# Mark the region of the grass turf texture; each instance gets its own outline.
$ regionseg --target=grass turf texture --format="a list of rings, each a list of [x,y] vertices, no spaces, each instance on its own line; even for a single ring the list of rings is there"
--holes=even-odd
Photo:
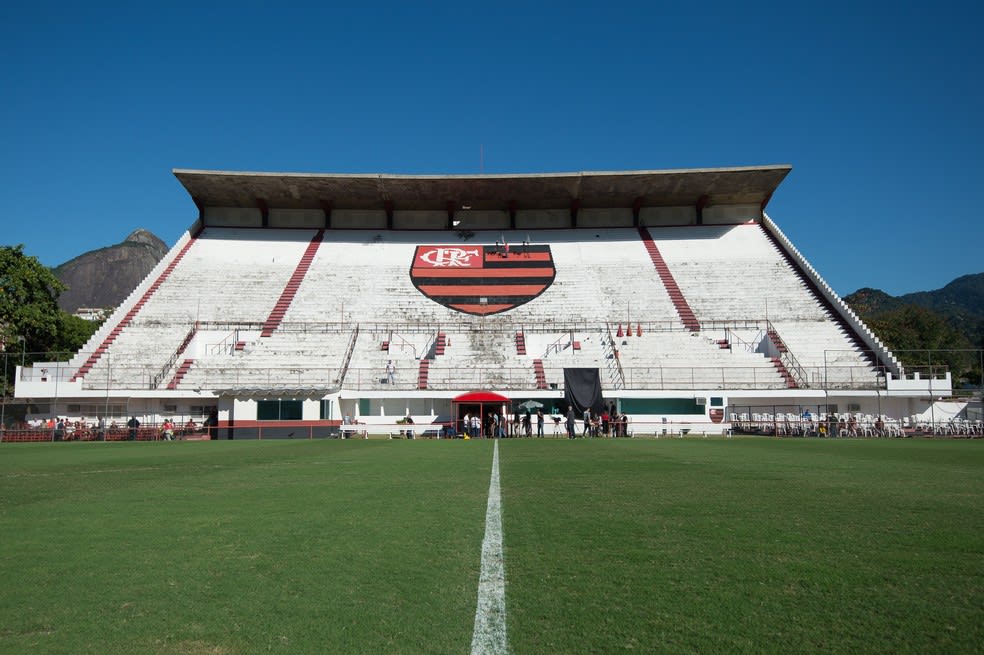
[[[975,652],[984,638],[984,443],[963,441],[748,440],[509,440],[500,445],[509,640],[514,653],[685,652]],[[276,441],[133,444],[25,444],[0,447],[0,653],[463,653],[470,647],[491,457],[490,442]]]

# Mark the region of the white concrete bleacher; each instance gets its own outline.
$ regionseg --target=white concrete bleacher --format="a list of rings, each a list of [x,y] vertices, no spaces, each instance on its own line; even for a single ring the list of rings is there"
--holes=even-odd
[[[682,389],[785,389],[787,384],[768,356],[740,348],[720,348],[717,339],[706,331],[692,333],[686,330],[644,330],[642,336],[625,337],[616,340],[620,361],[629,388]]]
[[[790,352],[803,367],[810,370],[810,378],[836,352],[841,375],[849,379],[871,382],[877,375],[860,348],[769,238],[758,223],[735,225],[657,228],[650,231],[680,288],[699,320],[705,322],[718,321],[769,320]]]
[[[533,360],[542,358],[548,384],[563,384],[563,367],[600,367],[605,387],[660,388],[727,387],[782,388],[785,384],[767,357],[751,353],[722,352],[714,345],[710,329],[693,338],[687,330],[651,330],[606,346],[606,338],[620,322],[677,325],[678,316],[636,229],[605,230],[484,231],[461,235],[452,231],[328,230],[278,330],[269,338],[246,332],[244,349],[234,350],[228,336],[200,337],[188,357],[195,360],[180,388],[322,386],[339,376],[352,330],[361,326],[344,384],[383,391],[416,389],[420,358],[431,356],[438,329],[451,341],[444,355],[432,359],[428,377],[428,388],[536,388]],[[171,358],[195,321],[258,324],[267,319],[316,231],[312,229],[260,229],[208,227],[178,265],[87,376],[87,380],[107,379],[140,387]],[[769,319],[802,365],[811,366],[836,352],[845,368],[866,366],[856,347],[757,225],[649,229],[681,289],[700,320]],[[505,241],[517,249],[525,241],[550,245],[556,270],[555,281],[535,299],[508,312],[481,317],[459,313],[425,297],[411,282],[410,270],[417,245],[480,246]],[[570,329],[582,348],[547,348],[565,339]],[[391,358],[397,367],[397,385],[387,386],[385,368]],[[515,332],[525,333],[527,354],[516,354]],[[614,374],[613,348],[618,348],[625,379]]]
[[[226,347],[218,348],[212,347],[216,339],[199,338],[196,344],[195,363],[181,382],[183,388],[224,388],[240,386],[250,388],[301,387],[324,388],[337,386],[341,373],[342,359],[352,336],[352,329],[343,329],[336,326],[306,326],[302,329],[288,324],[269,337],[250,339],[242,351]]]
[[[452,344],[445,349],[445,354],[435,359],[429,368],[428,386],[432,388],[462,388],[458,384],[470,389],[536,389],[536,378],[533,363],[536,354],[530,350],[527,332],[527,355],[518,355],[516,347],[515,330],[507,327],[448,334]]]
[[[361,325],[358,338],[346,376],[346,385],[356,388],[388,391],[417,389],[420,359],[429,356],[433,351],[439,328],[433,325],[401,325],[395,322],[391,324],[382,323]],[[391,360],[394,368],[394,381],[390,384],[386,368]]]
[[[767,237],[758,223],[735,225],[651,228],[650,233],[690,305],[700,320],[727,321],[770,318],[779,315],[798,320],[823,320],[828,317],[820,301],[812,295],[806,285]]]
[[[83,389],[121,388],[150,389],[155,377],[160,374],[163,366],[176,351],[188,334],[190,326],[183,322],[170,323],[142,318],[135,321],[121,332],[107,352],[94,364],[85,377]]]
[[[429,323],[438,324],[551,324],[583,320],[602,321],[626,314],[630,298],[638,296],[641,311],[647,308],[653,319],[676,314],[635,229],[619,229],[600,232],[567,230],[473,232],[466,241],[449,231],[393,231],[355,230],[327,233],[284,321],[324,320],[325,313],[355,322]],[[413,286],[409,273],[416,245],[491,246],[502,240],[519,249],[526,238],[533,244],[549,244],[556,269],[555,281],[537,298],[506,313],[479,318],[454,311],[426,298]]]
[[[196,322],[263,322],[275,304],[316,230],[260,230],[240,228],[208,228],[199,235],[178,264],[159,288],[148,297],[144,305],[84,377],[83,388],[103,388],[108,380],[115,386],[147,389],[150,385],[148,379],[160,374],[162,368],[174,354]],[[128,299],[126,309],[138,300],[138,295],[161,273],[156,268]],[[111,327],[117,325],[125,311],[115,313],[108,323]],[[76,359],[83,360],[81,353]]]
[[[304,230],[229,228],[206,228],[180,263],[142,309],[139,316],[161,321],[192,323],[196,321],[263,322],[275,305],[316,230]]]
[[[493,231],[470,233],[467,242],[451,231],[388,232],[372,230],[353,230],[327,234],[284,320],[310,322],[328,315],[373,327],[373,338],[360,337],[347,377],[361,388],[385,388],[385,365],[392,358],[398,371],[396,388],[415,388],[418,378],[408,350],[385,352],[379,346],[393,331],[392,348],[399,348],[402,340],[416,341],[405,334],[426,334],[425,343],[414,346],[412,356],[418,361],[440,328],[446,331],[452,345],[430,364],[428,387],[499,388],[536,386],[532,360],[540,355],[536,346],[527,348],[527,356],[516,355],[514,333],[530,327],[530,336],[550,325],[600,323],[630,311],[660,318],[676,317],[674,308],[635,229],[618,229],[599,233],[570,230],[529,231]],[[554,282],[537,298],[508,312],[481,317],[463,314],[429,299],[414,287],[409,272],[417,245],[490,246],[507,242],[520,251],[524,240],[534,244],[549,243],[556,271]],[[556,377],[549,382],[562,382],[562,372],[558,367]],[[591,365],[583,356],[581,365]]]

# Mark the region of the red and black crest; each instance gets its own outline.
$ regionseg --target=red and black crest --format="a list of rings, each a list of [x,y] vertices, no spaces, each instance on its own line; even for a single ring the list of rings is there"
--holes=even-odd
[[[476,315],[487,315],[504,312],[531,301],[548,288],[555,278],[555,270],[549,245],[523,245],[510,250],[505,246],[477,246],[427,245],[417,246],[411,268],[411,279],[415,287],[432,300],[460,312]]]

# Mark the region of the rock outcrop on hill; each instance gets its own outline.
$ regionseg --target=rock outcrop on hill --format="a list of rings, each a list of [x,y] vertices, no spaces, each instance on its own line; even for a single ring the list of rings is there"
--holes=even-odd
[[[55,268],[54,273],[68,288],[59,296],[58,303],[65,312],[74,313],[80,308],[116,308],[167,253],[169,247],[157,236],[143,229],[137,229],[119,244],[87,252]]]

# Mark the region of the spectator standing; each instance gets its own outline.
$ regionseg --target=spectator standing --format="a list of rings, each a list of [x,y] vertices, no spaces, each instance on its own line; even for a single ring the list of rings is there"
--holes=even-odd
[[[139,421],[134,414],[128,421],[126,425],[129,429],[129,441],[136,441],[138,429],[140,425],[140,421]]]

